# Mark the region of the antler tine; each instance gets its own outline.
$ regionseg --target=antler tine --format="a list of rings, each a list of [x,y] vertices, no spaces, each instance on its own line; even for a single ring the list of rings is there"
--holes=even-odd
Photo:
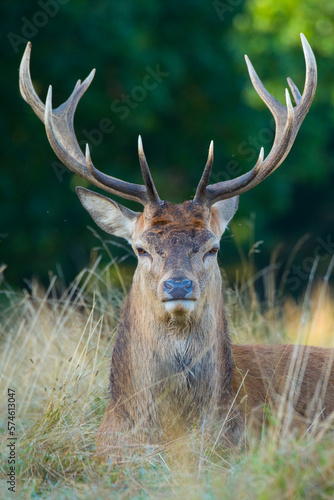
[[[21,61],[19,73],[19,79],[20,91],[23,98],[32,108],[36,115],[44,122],[44,105],[38,96],[33,86],[31,78],[30,69],[31,46],[31,42],[28,42],[23,56]]]
[[[141,170],[143,178],[145,184],[148,197],[151,203],[158,203],[161,201],[159,197],[158,193],[155,187],[150,171],[146,158],[143,148],[142,139],[140,135],[138,137],[138,153],[140,165]]]
[[[306,66],[306,77],[304,89],[302,96],[300,94],[296,86],[291,79],[287,80],[297,105],[293,108],[288,90],[285,91],[286,97],[286,107],[281,104],[267,91],[257,75],[252,65],[246,55],[246,60],[250,77],[254,87],[258,94],[268,107],[273,115],[275,120],[276,129],[274,142],[271,150],[267,157],[263,160],[263,150],[261,150],[259,158],[254,168],[249,172],[235,179],[214,184],[206,187],[205,196],[202,196],[202,200],[210,206],[214,203],[218,201],[236,196],[252,188],[261,182],[267,177],[284,161],[292,146],[300,126],[308,111],[312,102],[315,93],[317,80],[317,71],[315,57],[305,37],[301,34],[302,43]]]
[[[300,103],[301,99],[301,95],[298,88],[297,87],[291,79],[291,78],[288,77],[287,80],[291,91],[296,104],[298,105]]]
[[[146,190],[145,186],[135,184],[120,180],[116,178],[103,173],[97,169],[95,167],[92,162],[89,147],[86,143],[86,164],[88,169],[90,173],[96,181],[102,185],[104,189],[124,198],[133,200],[142,203],[144,206],[151,201]]]
[[[317,81],[317,67],[315,57],[313,52],[305,36],[302,33],[300,34],[302,43],[305,61],[306,69],[306,76],[304,88],[300,101],[296,108],[297,132],[310,107],[314,97],[316,91]]]
[[[129,183],[101,173],[93,165],[89,156],[88,161],[81,150],[75,135],[74,127],[73,123],[75,111],[79,101],[86,91],[94,78],[95,72],[95,68],[82,83],[79,79],[72,93],[68,99],[56,109],[52,109],[52,88],[50,85],[45,106],[38,96],[33,86],[30,73],[31,42],[28,42],[20,66],[20,90],[24,99],[32,108],[35,113],[45,124],[47,136],[51,146],[57,156],[64,165],[74,173],[87,180],[94,185],[112,194],[131,200],[136,201],[144,205],[151,201],[150,197],[145,186]],[[107,184],[103,183],[106,179]]]
[[[264,86],[262,82],[258,76],[252,64],[247,55],[245,55],[245,59],[250,78],[254,88],[260,97],[267,106],[273,115],[276,121],[282,119],[285,121],[285,114],[286,110],[284,106],[272,96]]]
[[[210,143],[207,161],[200,181],[197,188],[194,199],[195,202],[200,203],[204,201],[206,196],[206,189],[208,185],[211,175],[214,158],[214,143],[212,140]]]

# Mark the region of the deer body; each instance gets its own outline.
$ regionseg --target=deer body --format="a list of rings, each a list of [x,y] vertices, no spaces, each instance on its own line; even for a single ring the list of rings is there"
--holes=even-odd
[[[73,118],[77,104],[92,81],[94,71],[83,82],[79,80],[70,98],[57,109],[52,110],[52,90],[50,86],[45,106],[33,88],[29,66],[31,47],[28,43],[20,68],[20,87],[22,95],[45,125],[49,142],[60,160],[72,171],[109,193],[141,203],[145,207],[142,213],[135,212],[106,197],[83,188],[76,188],[80,201],[103,231],[127,239],[139,258],[131,289],[124,308],[112,356],[110,380],[111,400],[98,433],[97,444],[100,453],[112,453],[127,443],[159,443],[172,441],[194,428],[209,430],[225,443],[237,442],[243,434],[246,420],[259,433],[265,421],[268,407],[284,417],[283,422],[303,430],[317,419],[323,419],[334,410],[333,350],[300,346],[245,346],[231,345],[223,302],[221,277],[216,257],[221,237],[237,209],[239,195],[261,182],[279,166],[290,151],[299,128],[309,109],[316,89],[317,71],[313,52],[302,34],[302,41],[306,65],[306,80],[302,96],[293,81],[287,80],[297,106],[293,107],[286,89],[286,107],[279,103],[264,87],[247,57],[246,62],[253,85],[274,116],[276,127],[274,143],[266,159],[262,147],[257,162],[251,171],[235,179],[209,185],[213,159],[213,145],[211,141],[207,162],[193,200],[176,206],[161,200],[154,185],[139,136],[138,151],[144,185],[132,184],[102,173],[93,166],[88,146],[84,157],[74,133]]]
[[[259,434],[266,419],[265,407],[269,407],[275,419],[280,411],[284,413],[281,417],[284,423],[304,432],[316,421],[324,421],[334,410],[334,372],[333,368],[334,356],[334,349],[329,349],[311,346],[275,345],[232,345],[233,364],[232,381],[232,393],[237,394],[236,402],[240,412],[248,419],[255,431]],[[240,403],[245,396],[244,404]]]

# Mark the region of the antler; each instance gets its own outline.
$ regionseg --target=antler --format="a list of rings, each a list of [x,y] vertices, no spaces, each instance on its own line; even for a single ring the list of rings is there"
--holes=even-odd
[[[47,137],[53,150],[61,162],[70,170],[100,188],[115,195],[138,202],[144,205],[148,203],[159,203],[160,199],[154,185],[148,165],[143,150],[141,138],[139,136],[138,147],[140,165],[145,185],[139,185],[123,181],[98,171],[92,163],[88,146],[86,148],[86,159],[82,152],[76,139],[73,122],[75,111],[79,101],[90,85],[95,75],[95,68],[83,82],[79,79],[69,99],[57,108],[52,111],[52,85],[49,88],[45,105],[41,101],[33,86],[30,73],[31,42],[28,42],[20,66],[20,89],[22,97],[31,107],[35,113],[45,125]]]
[[[210,206],[218,201],[236,196],[252,188],[261,182],[267,177],[281,164],[288,154],[293,144],[298,131],[310,107],[316,90],[317,78],[317,70],[315,58],[311,48],[303,34],[301,34],[301,38],[306,66],[306,77],[304,89],[302,96],[290,77],[287,80],[296,104],[293,109],[288,91],[286,88],[286,107],[277,101],[266,89],[260,80],[247,56],[245,57],[250,77],[254,88],[273,114],[276,126],[275,139],[271,150],[267,157],[263,160],[264,152],[262,147],[256,164],[251,171],[234,179],[217,183],[212,185],[208,185],[213,161],[213,146],[211,142],[207,163],[195,194],[194,201],[198,203],[204,203]]]

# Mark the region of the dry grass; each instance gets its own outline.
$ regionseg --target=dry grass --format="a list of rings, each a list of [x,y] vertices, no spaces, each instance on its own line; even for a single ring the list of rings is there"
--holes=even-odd
[[[7,471],[8,452],[6,445],[7,387],[16,389],[17,413],[17,467],[19,498],[65,498],[194,498],[259,499],[334,498],[334,451],[331,438],[324,429],[315,429],[301,439],[288,433],[278,434],[274,421],[260,443],[251,441],[247,449],[226,453],[194,436],[181,445],[193,452],[192,460],[187,461],[178,455],[149,452],[116,469],[112,465],[98,462],[94,457],[95,434],[106,405],[110,357],[123,296],[124,283],[117,285],[115,277],[120,281],[121,275],[116,267],[99,272],[97,263],[92,269],[84,270],[68,289],[64,289],[56,278],[51,278],[49,289],[43,290],[34,283],[29,293],[15,294],[2,283],[2,293],[7,297],[7,305],[2,311],[0,327],[1,425],[2,434],[1,455],[2,479]],[[326,282],[309,287],[304,302],[300,305],[290,299],[282,305],[272,304],[269,309],[258,303],[252,282],[245,280],[238,290],[225,293],[233,338],[237,342],[305,342],[333,347],[334,307]],[[1,480],[0,498],[9,498],[6,483]]]

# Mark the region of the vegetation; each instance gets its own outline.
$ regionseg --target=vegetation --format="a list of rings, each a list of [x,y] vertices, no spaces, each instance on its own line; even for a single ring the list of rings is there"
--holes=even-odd
[[[121,304],[124,297],[122,276],[116,263],[103,270],[98,260],[93,267],[83,270],[69,287],[65,288],[57,277],[52,277],[47,290],[33,281],[30,291],[19,294],[2,282],[1,294],[6,297],[7,307],[2,309],[0,338],[2,354],[0,363],[1,383],[1,428],[3,435],[1,450],[1,467],[3,480],[7,469],[8,449],[6,445],[7,387],[17,390],[17,488],[20,498],[137,498],[236,498],[240,499],[303,498],[308,499],[331,498],[334,493],[334,451],[328,429],[332,423],[315,424],[308,434],[297,437],[288,427],[283,430],[272,415],[268,431],[263,433],[261,442],[253,441],[251,436],[239,449],[221,450],[213,441],[194,434],[183,441],[159,450],[148,447],[121,465],[100,461],[94,454],[96,432],[106,406],[110,357]],[[333,347],[333,301],[325,281],[314,286],[311,279],[303,303],[299,305],[291,299],[274,308],[267,308],[258,302],[248,268],[244,270],[238,287],[226,290],[225,297],[233,342],[303,342]],[[5,480],[0,482],[2,498],[8,498]],[[270,270],[264,273],[264,281],[270,281]]]
[[[43,126],[18,94],[18,67],[27,39],[32,41],[32,72],[34,83],[41,98],[45,98],[48,85],[52,82],[55,106],[67,99],[77,79],[86,77],[93,67],[98,68],[95,79],[79,106],[76,118],[76,130],[81,145],[89,141],[94,162],[101,170],[131,181],[140,182],[136,145],[138,133],[142,135],[145,149],[159,192],[164,198],[177,202],[192,197],[205,161],[210,140],[215,139],[215,162],[213,179],[217,181],[245,172],[251,168],[262,144],[268,153],[273,138],[271,116],[252,88],[243,56],[248,54],[260,76],[273,94],[283,102],[287,76],[291,76],[301,89],[304,81],[304,64],[299,34],[302,30],[315,51],[319,68],[319,83],[315,100],[288,158],[270,179],[242,197],[233,232],[244,246],[248,236],[247,219],[256,212],[256,239],[265,239],[257,259],[258,269],[262,269],[276,243],[282,245],[279,261],[284,266],[300,236],[310,234],[299,253],[299,266],[306,256],[313,255],[319,238],[331,240],[333,215],[332,197],[334,177],[332,138],[333,123],[334,7],[333,1],[303,0],[276,2],[272,0],[214,0],[210,2],[191,0],[158,3],[151,0],[119,2],[113,0],[93,2],[82,0],[28,0],[24,1],[1,2],[0,27],[6,38],[0,53],[2,65],[6,70],[1,77],[2,113],[0,128],[3,141],[0,192],[0,262],[7,263],[6,278],[13,286],[22,285],[22,280],[37,276],[46,284],[49,270],[55,272],[59,263],[68,283],[89,262],[89,249],[95,244],[86,227],[90,220],[77,201],[73,188],[81,181],[64,170],[48,144]],[[232,279],[237,261],[233,246],[224,244],[224,266]],[[164,74],[153,89],[144,89],[145,77],[158,67]],[[329,263],[320,261],[318,271],[323,271]]]

